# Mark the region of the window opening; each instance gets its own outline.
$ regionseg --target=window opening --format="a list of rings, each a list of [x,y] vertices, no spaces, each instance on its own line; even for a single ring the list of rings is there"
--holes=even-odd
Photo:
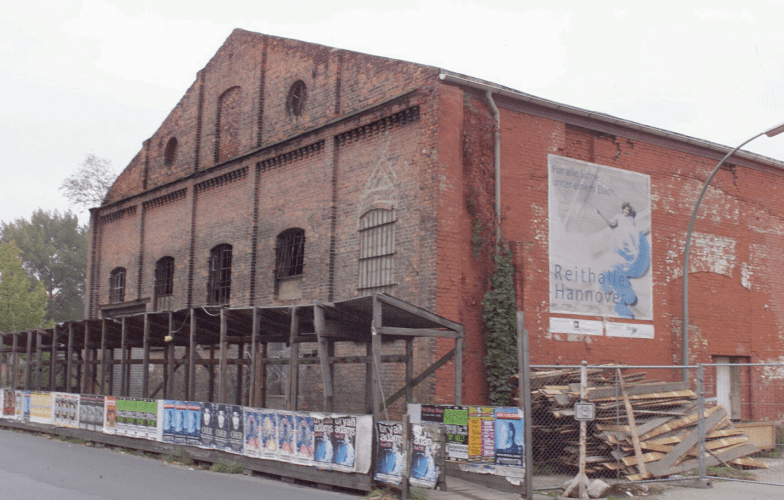
[[[173,165],[176,155],[178,142],[176,138],[172,137],[169,140],[166,146],[164,154],[164,164],[166,167],[170,167]]]
[[[155,275],[155,298],[156,310],[170,310],[171,297],[173,294],[174,257],[164,257],[156,262]]]
[[[359,233],[360,239],[359,278],[358,289],[364,296],[376,292],[389,293],[395,284],[394,277],[395,233],[395,209],[375,209],[368,212],[360,218],[360,226]]]
[[[224,244],[214,247],[211,251],[209,263],[208,294],[208,304],[213,305],[228,305],[230,301],[231,275],[232,255],[232,245]]]
[[[304,251],[305,239],[304,230],[297,228],[284,231],[278,235],[276,246],[276,267],[275,274],[278,279],[301,275],[303,273],[304,261]]]
[[[121,267],[117,267],[110,273],[109,296],[110,303],[122,303],[124,300],[124,294],[126,275],[126,269]]]
[[[289,112],[295,116],[299,116],[303,113],[305,102],[307,98],[307,88],[305,83],[301,80],[297,80],[290,88],[287,100],[287,107]]]

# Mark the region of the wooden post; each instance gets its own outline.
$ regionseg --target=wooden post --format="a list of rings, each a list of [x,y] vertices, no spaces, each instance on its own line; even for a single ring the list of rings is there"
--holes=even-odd
[[[101,350],[100,373],[99,387],[99,391],[101,395],[107,395],[105,384],[106,380],[106,362],[107,354],[106,345],[107,323],[104,318],[102,321]]]
[[[454,400],[456,405],[462,405],[462,372],[463,368],[462,366],[463,348],[463,335],[461,335],[455,339],[455,362],[454,366],[455,374],[455,396]]]
[[[297,307],[291,307],[290,337],[290,355],[287,400],[287,409],[293,411],[297,411],[298,387],[298,351],[299,345],[296,341],[299,331],[299,319]]]
[[[69,321],[68,326],[68,335],[67,354],[66,365],[65,388],[65,392],[71,393],[73,388],[72,381],[72,373],[73,344],[74,340],[73,323]]]
[[[326,412],[332,412],[334,404],[333,381],[333,366],[331,357],[329,355],[329,345],[332,344],[324,335],[325,331],[325,320],[323,307],[316,305],[314,307],[314,322],[315,330],[318,340],[318,350],[322,374],[324,403],[323,410]]]
[[[401,500],[408,500],[409,488],[409,475],[412,459],[411,434],[410,415],[406,412],[403,417],[402,434],[403,441],[401,447],[404,454],[404,461],[401,480],[401,487],[402,491]]]
[[[90,353],[89,342],[90,332],[89,321],[84,321],[84,337],[83,348],[84,356],[82,368],[82,377],[80,381],[80,393],[84,394],[88,394],[88,380],[92,378],[90,376],[92,368],[94,365],[90,363],[91,358]]]
[[[176,360],[175,344],[173,339],[167,344],[166,351],[166,363],[164,379],[164,397],[167,399],[174,399],[174,364]],[[173,311],[168,313],[168,335],[173,338],[174,318]]]
[[[377,329],[383,327],[382,312],[382,305],[375,294],[373,297],[373,318],[371,327],[372,347],[372,361],[371,359],[373,387],[372,396],[373,415],[375,420],[380,419],[381,403],[382,404],[380,391],[381,383],[380,377],[381,367],[381,352],[382,348],[381,335],[377,333]]]
[[[121,342],[120,385],[120,396],[128,396],[127,387],[128,382],[126,369],[127,365],[127,344],[128,346],[126,317],[123,317],[121,321]]]
[[[413,358],[414,354],[413,343],[413,338],[408,337],[405,341],[406,355],[406,365],[405,367],[406,371],[405,375],[406,393],[406,403],[410,403],[414,402],[413,395],[413,387],[411,383],[413,379]]]
[[[373,348],[372,337],[371,340],[366,343],[366,360],[367,358],[366,367],[365,392],[365,413],[369,414],[373,413],[373,382],[374,378],[373,365]]]
[[[195,370],[196,366],[195,362],[196,350],[196,333],[197,327],[196,314],[191,315],[188,357],[188,375],[187,394],[186,399],[189,401],[194,401],[196,397],[195,393],[196,381],[196,377]],[[223,323],[223,315],[222,317],[222,325]]]
[[[258,406],[262,408],[266,408],[267,396],[267,366],[265,362],[268,354],[268,343],[263,341],[261,348],[261,354],[260,359],[258,362],[258,369],[260,373],[260,398],[258,401]]]
[[[519,385],[519,400],[523,408],[524,441],[525,493],[526,500],[533,500],[533,450],[532,427],[532,412],[530,394],[531,394],[530,381],[530,364],[528,334],[524,322],[524,313],[518,310],[517,315],[518,349],[519,353],[518,358],[520,372],[518,381]]]
[[[39,330],[36,333],[36,363],[35,386],[35,390],[40,391],[41,389],[42,363],[42,334]]]
[[[26,361],[24,371],[24,390],[29,390],[31,385],[32,385],[30,369],[32,362],[32,333],[28,331],[26,340]]]
[[[259,325],[258,308],[254,306],[252,313],[252,324],[251,347],[251,363],[249,371],[250,375],[249,398],[249,406],[254,408],[258,406],[258,366],[259,366],[257,358],[259,354]]]
[[[244,357],[244,342],[238,343],[237,366],[237,377],[235,389],[235,405],[243,405],[242,397],[243,389],[243,379]]]
[[[220,311],[220,356],[218,390],[218,403],[226,403],[226,376],[227,356],[226,335],[227,326],[226,309],[222,308]]]
[[[19,333],[12,333],[12,347],[14,355],[13,356],[12,366],[11,383],[11,388],[15,391],[18,387],[18,372],[19,364],[18,341]]]
[[[149,349],[150,347],[149,342],[150,326],[149,313],[144,313],[143,334],[143,347],[142,376],[142,398],[149,398],[149,365],[150,357]]]
[[[58,330],[58,326],[56,324],[52,330],[52,336],[50,356],[50,365],[49,390],[53,392],[57,390],[56,385],[57,357]]]
[[[215,371],[214,367],[215,355],[215,344],[210,344],[210,363],[208,366],[209,371],[208,390],[208,402],[214,402],[215,382]]]

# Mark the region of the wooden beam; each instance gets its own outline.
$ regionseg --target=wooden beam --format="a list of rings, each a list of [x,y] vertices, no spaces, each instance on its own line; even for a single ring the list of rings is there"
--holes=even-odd
[[[120,370],[121,374],[120,381],[120,395],[127,397],[129,393],[128,391],[129,381],[127,377],[128,375],[127,369],[128,365],[128,335],[127,318],[122,316],[121,323],[121,366]]]
[[[463,349],[462,350],[463,343],[463,335],[461,335],[455,339],[455,354],[454,377],[454,399],[455,405],[462,406],[462,373]]]
[[[387,327],[377,327],[377,333],[385,335],[405,336],[424,337],[449,338],[460,338],[459,333],[451,330],[443,330],[420,328],[409,328]]]
[[[35,386],[35,390],[40,391],[41,389],[42,362],[42,335],[41,331],[36,331],[36,363]]]
[[[620,384],[628,419],[631,436],[640,477],[645,478],[651,477],[646,469],[645,462],[643,459],[643,455],[636,426],[633,409],[631,405],[622,374],[620,369],[617,369],[617,374]]]
[[[372,400],[373,416],[376,421],[381,418],[381,382],[380,378],[381,364],[380,358],[382,349],[381,336],[377,331],[383,327],[382,305],[377,294],[373,294],[373,318],[371,326],[372,348],[372,362],[371,360],[372,374],[371,379],[373,380],[372,391]]]
[[[413,341],[412,337],[405,339],[406,358],[405,375],[405,387],[406,403],[410,403],[414,402],[413,395],[413,387],[412,383],[413,379],[413,360],[414,356]]]
[[[101,323],[102,326],[101,331],[101,353],[100,372],[99,391],[101,395],[107,395],[107,392],[105,391],[106,365],[106,358],[107,354],[106,345],[107,327],[107,323],[104,318]]]
[[[87,320],[84,325],[84,337],[83,341],[84,361],[81,371],[82,371],[82,376],[80,386],[80,393],[84,394],[88,394],[88,385],[90,377],[88,375],[91,369],[89,362],[90,360],[90,354],[91,350],[89,346],[90,332],[90,324]]]
[[[11,384],[11,388],[15,391],[18,387],[18,380],[19,358],[19,353],[17,352],[18,346],[18,333],[13,333],[12,336],[13,360],[12,365]]]
[[[405,394],[409,388],[413,388],[435,372],[439,368],[454,357],[456,351],[453,349],[425,370],[408,384],[389,397],[384,403],[384,407],[388,407]]]
[[[259,375],[258,370],[259,366],[258,362],[259,350],[259,326],[258,308],[253,306],[252,315],[251,348],[250,386],[249,389],[249,406],[253,407],[257,407],[259,398],[257,393],[258,389],[258,379]]]
[[[24,390],[29,390],[32,384],[31,379],[30,367],[32,363],[32,333],[28,331],[26,334],[27,335],[26,342],[26,359],[24,371]]]
[[[402,310],[414,315],[428,320],[449,329],[457,331],[461,330],[461,325],[436,315],[416,306],[407,303],[403,301],[387,295],[379,294],[375,294],[374,297],[383,302],[398,309]]]

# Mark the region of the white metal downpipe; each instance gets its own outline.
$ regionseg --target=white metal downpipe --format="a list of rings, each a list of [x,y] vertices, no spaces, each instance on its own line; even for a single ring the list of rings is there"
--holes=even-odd
[[[501,237],[501,183],[500,160],[500,113],[493,99],[491,90],[487,90],[486,95],[488,102],[492,109],[494,120],[494,160],[495,182],[495,200],[496,236],[495,247],[496,255],[498,255]]]

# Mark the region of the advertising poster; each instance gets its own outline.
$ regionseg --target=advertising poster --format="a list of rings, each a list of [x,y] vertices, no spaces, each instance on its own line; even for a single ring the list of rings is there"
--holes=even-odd
[[[261,410],[260,413],[261,430],[260,456],[264,458],[273,458],[277,457],[278,442],[277,433],[277,423],[276,412],[273,410]]]
[[[2,401],[3,405],[2,412],[2,417],[8,419],[16,419],[16,391],[12,390],[7,390],[3,389]]]
[[[148,399],[136,398],[118,397],[116,400],[116,434],[131,437],[141,438],[153,440],[157,440],[157,401]]]
[[[278,455],[281,460],[289,462],[294,462],[294,458],[296,453],[296,446],[294,432],[294,416],[291,412],[280,411],[276,412],[277,418]]]
[[[201,402],[184,402],[185,408],[185,421],[184,428],[185,444],[191,446],[199,446],[201,442],[200,434],[201,428]]]
[[[226,405],[226,414],[228,421],[229,438],[228,447],[224,450],[239,454],[243,454],[245,433],[244,431],[243,412],[242,406],[236,405]]]
[[[201,404],[202,410],[201,437],[199,446],[205,448],[215,448],[215,433],[217,426],[218,405],[215,403],[205,402]]]
[[[437,461],[441,439],[441,425],[430,422],[424,422],[420,424],[412,424],[412,431],[413,435],[412,444],[412,448],[413,452],[409,479],[410,485],[431,489],[435,489],[439,475],[438,460]]]
[[[15,391],[16,397],[15,408],[16,418],[17,420],[30,421],[30,398],[31,396],[30,391]]]
[[[650,179],[647,175],[549,154],[548,166],[549,262],[549,292],[551,312],[607,317],[652,320],[651,223],[650,192]]]
[[[117,434],[117,397],[113,396],[105,396],[105,411],[103,429],[104,433],[111,434]]]
[[[161,403],[163,405],[162,426],[162,442],[169,443],[175,443],[177,434],[175,431],[175,418],[176,408],[178,401],[170,400],[162,400]]]
[[[318,465],[329,467],[334,463],[333,435],[335,426],[333,417],[325,416],[323,417],[314,418],[314,462]]]
[[[402,477],[402,470],[405,460],[403,449],[402,422],[390,422],[378,421],[376,425],[377,445],[377,456],[374,477],[375,480],[394,484],[400,484]]]
[[[103,432],[104,414],[104,396],[88,394],[80,395],[79,410],[79,428],[85,430]]]
[[[229,439],[229,431],[230,423],[227,408],[228,405],[222,404],[217,404],[216,406],[214,438],[214,448],[221,450],[230,450]]]
[[[334,417],[333,450],[334,448],[334,465],[333,469],[344,471],[355,471],[355,452],[357,428],[357,417],[347,416]]]
[[[443,408],[443,418],[445,438],[445,459],[451,461],[466,461],[469,459],[468,450],[469,446],[468,439],[468,424],[469,412],[468,407],[462,407],[451,406]]]
[[[79,414],[78,410],[79,404],[79,395],[67,393],[54,393],[54,425],[69,428],[79,428],[78,421]]]
[[[434,405],[422,404],[421,407],[420,414],[421,422],[432,422],[443,423],[444,419],[444,407]]]
[[[513,466],[522,467],[524,464],[524,447],[523,414],[521,408],[511,407],[495,407],[495,464],[502,466]]]
[[[41,391],[35,391],[30,394],[30,422],[46,424],[54,424],[54,418],[53,397],[51,392]]]
[[[298,463],[307,465],[312,463],[314,458],[314,419],[306,413],[295,413],[294,418],[294,422],[296,433],[296,458]]]
[[[243,454],[247,456],[256,457],[260,456],[260,444],[261,440],[260,433],[261,411],[253,408],[243,407],[244,425],[244,441]]]
[[[494,464],[495,462],[495,413],[493,407],[471,406],[469,408],[468,430],[469,436],[469,461]]]

